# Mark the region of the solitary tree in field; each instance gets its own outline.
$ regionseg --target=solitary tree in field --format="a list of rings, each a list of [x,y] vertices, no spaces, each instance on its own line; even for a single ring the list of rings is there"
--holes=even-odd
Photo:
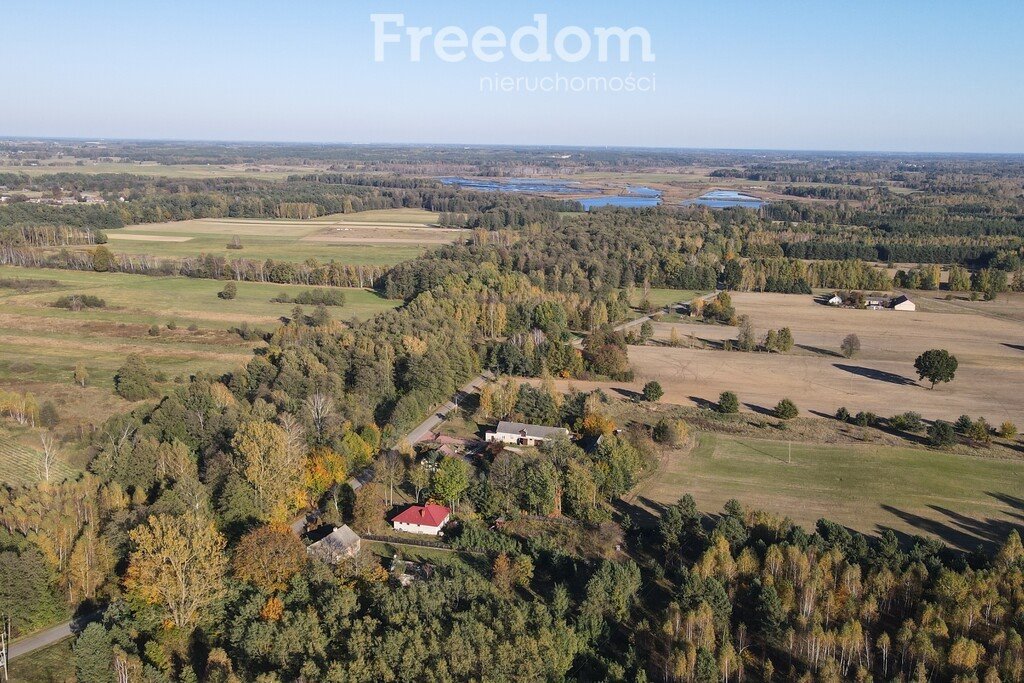
[[[658,381],[650,381],[645,384],[642,391],[643,397],[645,401],[654,402],[658,401],[664,394],[663,388]]]
[[[748,316],[744,315],[739,317],[737,344],[740,350],[748,352],[755,350],[757,346],[757,342],[752,324]]]
[[[861,349],[861,343],[858,336],[855,334],[848,334],[843,340],[841,344],[841,351],[844,357],[848,358],[853,358]]]
[[[931,383],[931,390],[939,382],[947,383],[953,380],[958,366],[957,358],[944,349],[933,349],[925,352],[916,358],[914,365],[919,375],[919,379],[928,379]]]
[[[720,394],[718,405],[718,412],[725,414],[730,414],[737,413],[739,409],[739,403],[737,395],[731,391],[725,391]]]
[[[74,379],[76,383],[83,387],[85,387],[89,377],[89,374],[83,363],[79,362],[76,365],[74,369]]]

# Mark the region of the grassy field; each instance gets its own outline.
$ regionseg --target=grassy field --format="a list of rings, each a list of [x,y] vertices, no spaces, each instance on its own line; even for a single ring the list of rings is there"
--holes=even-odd
[[[146,176],[188,179],[221,178],[255,178],[269,180],[282,180],[295,173],[310,173],[315,171],[307,167],[294,167],[271,165],[237,165],[203,164],[166,165],[157,163],[99,162],[83,160],[83,165],[76,165],[76,160],[72,158],[42,160],[39,166],[0,166],[0,171],[5,172],[23,173],[33,177],[59,173],[97,174],[123,173]]]
[[[351,265],[390,265],[416,257],[431,248],[463,238],[468,233],[464,230],[436,228],[437,214],[415,209],[395,209],[325,216],[308,220],[272,219],[206,219],[134,225],[108,232],[108,248],[117,253],[146,254],[165,257],[196,256],[200,254],[216,254],[229,258],[292,260],[298,262],[311,258],[325,262],[333,260]],[[237,236],[244,248],[238,250],[227,249],[227,244]]]
[[[43,284],[41,289],[24,290],[0,288],[0,388],[34,394],[39,402],[50,399],[58,407],[63,432],[100,423],[108,416],[130,406],[112,393],[112,377],[129,353],[141,354],[152,368],[171,378],[200,372],[225,373],[248,361],[257,342],[244,340],[227,329],[246,323],[269,330],[292,311],[292,304],[270,303],[271,298],[283,292],[294,294],[308,288],[303,287],[241,282],[235,300],[221,300],[217,295],[225,283],[211,280],[9,267],[0,267],[0,279],[34,280]],[[347,305],[329,309],[338,320],[364,319],[399,305],[367,290],[346,289]],[[69,294],[91,294],[105,300],[107,308],[75,312],[51,306],[57,298]],[[0,458],[0,481],[17,481],[27,474],[15,460]],[[86,388],[73,383],[73,368],[81,361],[90,375]],[[24,435],[16,439],[24,448],[37,447],[38,436]],[[149,332],[151,324],[159,326],[159,334],[153,337]],[[172,321],[177,329],[166,328]]]
[[[678,450],[669,452],[660,470],[642,486],[637,500],[653,508],[673,502],[687,492],[694,496],[701,510],[718,513],[727,500],[734,497],[745,505],[788,516],[810,528],[823,516],[861,532],[875,534],[888,527],[900,533],[930,535],[968,551],[982,544],[1000,543],[1014,523],[1019,527],[1024,503],[1024,467],[1019,461],[979,458],[920,449],[849,445],[792,444],[792,459],[788,442],[700,433],[693,451]]]
[[[0,425],[0,482],[16,486],[36,483],[43,480],[42,457],[38,441],[33,445],[28,444],[39,437],[28,428],[8,429]],[[61,459],[51,471],[51,480],[60,480],[74,473],[76,469]]]
[[[1006,419],[1024,427],[1024,397],[1018,389],[1024,384],[1024,295],[1007,293],[994,302],[945,301],[937,292],[911,294],[919,309],[915,312],[838,309],[817,303],[812,296],[737,292],[732,296],[737,313],[749,315],[758,340],[770,329],[791,328],[796,346],[787,354],[729,353],[718,350],[724,340],[737,338],[737,327],[698,324],[692,321],[656,323],[653,345],[631,347],[629,353],[639,386],[648,379],[660,380],[666,391],[664,402],[693,406],[703,400],[714,401],[725,389],[737,392],[746,410],[768,410],[784,397],[791,397],[805,413],[833,414],[842,405],[855,413],[864,409],[886,417],[911,409],[930,419],[956,420],[959,415],[983,416],[996,426]],[[927,382],[919,382],[913,364],[918,355],[931,348],[948,349],[960,362],[954,381],[929,390]],[[838,351],[843,338],[852,332],[859,337],[862,349],[853,359],[845,359]],[[666,346],[674,329],[687,344],[681,349]],[[695,338],[694,348],[688,348],[691,333]]]
[[[48,647],[20,657],[9,664],[10,683],[71,683],[76,680],[74,653],[72,648],[73,640],[69,638]]]
[[[672,304],[689,302],[696,297],[708,294],[708,292],[704,291],[652,288],[649,292],[647,297],[653,306],[660,307],[664,307]],[[634,296],[631,304],[635,306],[639,305],[644,297],[643,290],[638,290]]]

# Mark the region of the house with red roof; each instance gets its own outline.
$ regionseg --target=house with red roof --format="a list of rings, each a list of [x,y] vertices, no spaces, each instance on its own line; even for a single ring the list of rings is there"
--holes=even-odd
[[[440,534],[442,528],[450,520],[451,510],[444,506],[433,504],[422,505],[415,505],[411,506],[393,518],[392,523],[395,530],[404,532],[436,536]]]

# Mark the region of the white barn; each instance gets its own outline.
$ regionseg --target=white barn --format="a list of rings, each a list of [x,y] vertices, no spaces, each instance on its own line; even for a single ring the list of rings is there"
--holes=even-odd
[[[495,442],[514,445],[537,446],[547,441],[559,438],[568,438],[570,434],[569,430],[564,428],[543,426],[512,422],[500,421],[494,432],[487,432],[484,439],[488,442]]]
[[[890,303],[891,308],[895,310],[906,311],[916,311],[916,306],[906,295],[900,295],[892,300]]]

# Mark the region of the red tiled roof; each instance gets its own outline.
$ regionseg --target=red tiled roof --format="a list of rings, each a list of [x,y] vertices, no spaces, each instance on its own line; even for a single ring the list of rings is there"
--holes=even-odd
[[[392,519],[392,523],[396,522],[429,526],[434,527],[439,527],[450,514],[451,510],[444,506],[430,504],[423,506],[411,506]]]

